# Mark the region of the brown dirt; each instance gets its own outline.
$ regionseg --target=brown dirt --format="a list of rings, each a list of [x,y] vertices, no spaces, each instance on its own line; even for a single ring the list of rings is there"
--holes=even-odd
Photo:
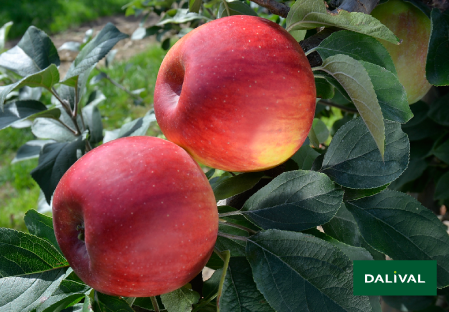
[[[86,31],[90,29],[94,29],[94,37],[109,21],[113,24],[122,32],[131,36],[134,31],[138,28],[141,18],[133,16],[125,17],[124,14],[113,16],[103,17],[91,22],[88,22],[78,27],[75,27],[67,31],[50,36],[56,48],[58,48],[67,41],[74,41],[82,43]],[[143,51],[151,44],[155,42],[155,40],[152,36],[141,40],[124,39],[116,44],[113,49],[118,49],[115,60],[125,60]],[[61,77],[64,77],[71,63],[75,58],[77,54],[76,52],[64,50],[58,50],[61,61],[60,69]],[[144,26],[147,27],[156,23],[159,18],[157,15],[150,15],[147,19]],[[11,48],[18,43],[20,39],[8,41],[6,45],[7,49]]]

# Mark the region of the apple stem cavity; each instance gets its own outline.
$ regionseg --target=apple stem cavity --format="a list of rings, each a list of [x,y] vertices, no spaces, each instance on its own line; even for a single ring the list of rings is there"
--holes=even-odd
[[[76,230],[80,233],[78,233],[78,239],[84,242],[85,238],[84,224],[83,226],[83,224],[76,226]]]
[[[247,232],[252,235],[257,233],[257,232],[247,227],[240,225],[232,223],[222,219],[220,219],[219,222],[221,224],[227,225],[233,227],[241,229]]]

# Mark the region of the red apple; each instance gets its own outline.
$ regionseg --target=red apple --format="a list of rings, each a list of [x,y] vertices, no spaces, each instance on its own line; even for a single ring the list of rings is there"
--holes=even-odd
[[[316,93],[313,74],[306,57],[298,42],[280,26],[268,20],[252,16],[232,16],[215,20],[199,27],[189,33],[177,42],[166,55],[159,71],[155,88],[154,105],[157,120],[164,135],[171,141],[186,149],[196,160],[208,166],[230,171],[257,171],[274,167],[290,158],[299,148],[307,136],[312,124],[315,108]]]
[[[427,53],[431,29],[430,19],[425,14],[412,4],[401,0],[390,0],[383,4],[379,5],[373,10],[372,15],[388,27],[399,38],[404,41],[399,45],[380,40],[381,42],[389,52],[392,58],[398,75],[398,79],[404,87],[406,91],[409,104],[413,104],[419,100],[428,92],[431,87],[430,83],[426,80],[426,65]]]
[[[139,297],[153,296],[169,292],[186,284],[201,271],[212,253],[218,230],[218,215],[214,195],[206,177],[195,161],[181,148],[170,142],[152,137],[129,137],[112,141],[92,150],[76,162],[65,174],[56,188],[53,200],[53,220],[56,237],[62,251],[74,271],[86,284],[103,293],[116,296]]]

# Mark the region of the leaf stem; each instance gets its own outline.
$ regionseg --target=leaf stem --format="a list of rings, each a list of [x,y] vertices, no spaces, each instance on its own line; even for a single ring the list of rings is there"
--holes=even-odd
[[[320,103],[324,105],[335,107],[341,110],[351,113],[358,113],[357,109],[355,109],[348,107],[342,105],[336,104],[332,102],[324,100],[321,100],[317,103]]]
[[[305,53],[306,57],[307,56],[312,53],[316,51],[316,47],[314,48],[313,48],[309,50],[306,52]]]
[[[257,232],[247,227],[230,222],[229,222],[225,220],[219,220],[219,223],[227,225],[233,227],[241,229],[248,232],[250,234],[256,234]]]
[[[223,3],[225,7],[227,14],[227,16],[231,16],[228,4],[227,4],[226,0],[223,0]]]
[[[95,68],[98,72],[105,75],[104,78],[108,80],[110,82],[115,86],[122,90],[128,94],[132,97],[142,102],[144,102],[143,99],[139,96],[133,93],[125,87],[114,80],[106,73],[101,70],[97,68]]]
[[[248,239],[248,238],[236,235],[229,234],[220,232],[218,232],[218,236],[220,236],[230,239],[234,239],[243,241],[247,241]]]
[[[150,299],[152,303],[153,307],[155,311],[156,312],[160,312],[160,310],[157,300],[155,296],[151,296]]]
[[[242,215],[241,211],[230,211],[232,212],[223,213],[219,214],[219,218],[221,218],[229,216],[238,215]]]

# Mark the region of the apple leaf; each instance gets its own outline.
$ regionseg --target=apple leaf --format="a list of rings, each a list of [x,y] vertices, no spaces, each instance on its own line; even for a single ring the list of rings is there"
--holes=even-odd
[[[60,61],[57,50],[51,40],[45,32],[33,26],[30,26],[25,33],[22,38],[16,46],[0,55],[0,67],[8,69],[23,77],[29,76],[39,72],[53,65],[55,68],[60,65]]]
[[[42,304],[42,300],[49,297],[60,285],[66,274],[67,268],[57,268],[33,274],[10,277],[6,277],[0,278],[0,292],[3,296],[0,296],[0,311],[35,311]]]
[[[411,119],[413,115],[407,100],[407,94],[404,88],[399,81],[398,77],[391,72],[377,65],[363,61],[359,61],[367,71],[373,85],[384,119],[398,122],[405,123]]]
[[[5,46],[7,36],[10,29],[13,24],[13,22],[11,21],[6,23],[0,28],[0,53],[1,53]]]
[[[432,151],[433,155],[447,164],[449,164],[449,140],[445,140],[442,144],[435,146]]]
[[[126,312],[134,312],[134,311],[123,298],[106,295],[99,292],[95,290],[95,299],[93,303],[93,308],[95,312],[111,312],[115,311]]]
[[[202,0],[189,0],[189,12],[198,13],[200,8],[201,8],[202,2]]]
[[[344,10],[339,10],[338,13],[328,13],[324,2],[319,0],[297,0],[292,6],[288,14],[286,21],[287,25],[286,29],[287,31],[312,29],[323,26],[328,27],[336,27],[364,34],[394,43],[399,44],[398,38],[384,25],[379,21],[370,15],[357,12],[348,12]]]
[[[229,1],[225,1],[226,3],[225,5],[224,1],[220,4],[218,12],[217,17],[218,18],[235,15],[246,15],[257,16],[257,13],[249,6],[245,3],[239,0],[233,0]],[[228,11],[229,9],[229,13],[228,15]]]
[[[310,170],[312,167],[313,161],[321,154],[317,152],[307,144],[303,144],[299,150],[290,158],[295,161],[299,168],[299,169],[304,170]]]
[[[335,90],[333,86],[326,79],[320,78],[315,77],[316,93],[316,97],[322,99],[329,99],[333,98],[335,94]]]
[[[64,279],[56,290],[52,293],[50,297],[45,300],[41,300],[41,304],[39,306],[36,310],[36,312],[58,312],[64,310],[67,306],[84,298],[85,298],[85,294],[91,290],[91,288],[85,284],[78,282],[66,279]]]
[[[19,148],[15,157],[12,161],[11,164],[21,161],[29,159],[38,158],[41,150],[44,145],[51,143],[55,143],[55,141],[53,140],[31,140],[26,143]]]
[[[97,34],[97,36],[85,45],[79,53],[69,69],[62,83],[72,87],[76,86],[78,82],[78,76],[86,71],[90,70],[94,65],[106,56],[116,43],[123,39],[128,38],[128,35],[121,33],[113,24],[109,23]]]
[[[145,116],[132,121],[123,125],[120,129],[116,129],[111,131],[106,131],[103,139],[103,143],[109,142],[118,138],[130,136],[138,136],[145,135],[149,127],[152,122],[156,121],[155,115],[153,110],[150,110]]]
[[[422,159],[415,159],[411,158],[410,160],[407,168],[402,175],[390,184],[389,189],[401,191],[402,187],[408,183],[417,179],[421,176],[428,166],[428,162],[426,160]]]
[[[46,240],[52,244],[55,248],[61,252],[54,233],[53,227],[53,223],[52,218],[49,217],[40,213],[35,210],[31,209],[26,212],[24,219],[27,228],[30,234],[34,235],[38,237]]]
[[[210,183],[217,201],[228,198],[241,193],[252,188],[253,186],[257,184],[264,175],[264,172],[251,172],[247,173],[244,173],[234,176],[216,177],[211,179]]]
[[[343,191],[337,188],[331,180],[326,175],[316,172],[299,170],[286,172],[278,176],[248,199],[241,210],[244,215],[255,224],[264,229],[269,229],[273,228],[285,230],[300,231],[308,229],[328,222],[335,214],[342,203],[343,195]]]
[[[95,144],[100,142],[103,138],[103,128],[102,121],[99,109],[95,105],[89,104],[82,109],[82,113],[86,127],[89,129],[89,141]]]
[[[351,31],[342,30],[333,33],[321,42],[319,46],[315,49],[320,55],[322,59],[324,59],[337,54],[345,54],[359,61],[364,61],[381,66],[382,67],[396,75],[397,73],[394,64],[390,55],[384,46],[377,40],[369,36]]]
[[[194,20],[202,19],[209,20],[207,17],[197,13],[189,12],[188,13],[188,9],[171,9],[167,11],[166,10],[164,17],[155,25],[157,26],[161,26],[166,24],[171,23],[179,24]]]
[[[83,155],[85,148],[85,143],[80,136],[77,140],[70,142],[48,144],[43,147],[39,159],[39,163],[37,167],[31,171],[31,175],[38,184],[44,193],[48,204],[49,203],[59,181],[63,175],[77,159],[78,149]]]
[[[314,69],[323,71],[332,76],[341,84],[348,94],[356,107],[360,115],[366,123],[369,130],[374,139],[382,157],[384,156],[385,130],[382,113],[373,85],[367,71],[361,63],[347,55],[339,54],[326,58],[322,65]]]
[[[256,234],[248,239],[246,250],[248,260],[251,266],[254,280],[259,290],[274,309],[278,311],[322,311],[326,310],[337,312],[352,311],[354,307],[361,311],[368,312],[372,311],[368,298],[364,296],[353,296],[352,271],[352,264],[349,258],[341,251],[330,243],[308,234],[275,230],[269,230]]]
[[[374,195],[384,190],[392,184],[386,184],[384,185],[376,188],[366,189],[361,189],[343,188],[345,193],[344,196],[344,201],[350,200],[354,200]]]
[[[385,121],[386,130],[385,153],[383,160],[378,152],[376,145],[369,131],[361,118],[357,118],[348,122],[341,127],[334,136],[324,157],[321,170],[320,171],[330,176],[333,181],[340,185],[348,188],[363,189],[378,188],[395,180],[404,172],[407,167],[409,159],[410,144],[405,133],[401,131],[401,125],[395,122]]]
[[[444,96],[439,98],[430,105],[430,108],[428,112],[428,117],[438,124],[445,126],[449,126],[449,105],[446,104],[449,102],[449,93]]]
[[[438,310],[427,310],[426,308],[433,304],[435,300],[435,296],[382,296],[382,300],[389,306],[399,310],[406,311],[418,311],[424,310],[424,312],[438,312]]]
[[[326,125],[321,119],[315,118],[314,118],[313,122],[312,127],[316,136],[316,138],[319,143],[323,143],[327,141],[328,138],[330,133]]]
[[[160,296],[166,310],[170,312],[187,312],[192,311],[192,305],[197,303],[200,299],[200,295],[196,292],[186,287],[182,287],[169,293],[163,294]]]
[[[437,260],[437,285],[439,289],[449,285],[449,237],[446,226],[429,210],[421,205],[418,201],[406,194],[390,190],[386,190],[376,195],[345,203],[348,209],[353,214],[362,235],[368,244],[396,260]]]
[[[408,135],[410,141],[415,141],[434,136],[438,136],[441,132],[438,126],[432,119],[428,118],[429,105],[421,101],[419,101],[410,106],[410,108],[414,116],[411,120],[402,126],[403,131]]]
[[[436,186],[434,197],[436,199],[446,200],[449,199],[449,172],[447,172],[439,178],[437,183]]]
[[[0,110],[0,130],[5,128],[17,121],[26,119],[28,117],[41,112],[47,110],[47,107],[42,103],[38,101],[32,100],[25,100],[23,101],[17,101],[9,103],[3,107],[3,111]]]
[[[433,8],[431,12],[431,33],[428,50],[426,65],[426,79],[432,84],[438,86],[449,85],[449,61],[447,55],[449,48],[449,13],[445,12],[440,12],[437,8]]]
[[[257,287],[252,275],[251,267],[248,261],[245,257],[233,257],[230,260],[223,286],[222,294],[219,300],[219,306],[220,312],[233,312],[237,311],[258,312],[274,312],[274,310],[268,303]]]
[[[25,86],[36,87],[43,87],[49,90],[57,83],[59,82],[59,72],[57,68],[53,63],[50,66],[39,72],[30,75],[10,85],[0,86],[0,112],[3,108],[3,105],[5,101],[8,94],[15,89]]]
[[[49,270],[69,266],[66,260],[62,255],[51,243],[46,240],[40,238],[33,235],[6,228],[0,228],[0,248],[2,252],[0,256],[0,277],[3,278],[13,276],[31,274],[37,273]]]
[[[32,132],[37,138],[44,139],[51,139],[60,142],[64,142],[76,140],[76,136],[62,124],[60,120],[57,120],[49,118],[37,118],[33,123],[31,128]]]

